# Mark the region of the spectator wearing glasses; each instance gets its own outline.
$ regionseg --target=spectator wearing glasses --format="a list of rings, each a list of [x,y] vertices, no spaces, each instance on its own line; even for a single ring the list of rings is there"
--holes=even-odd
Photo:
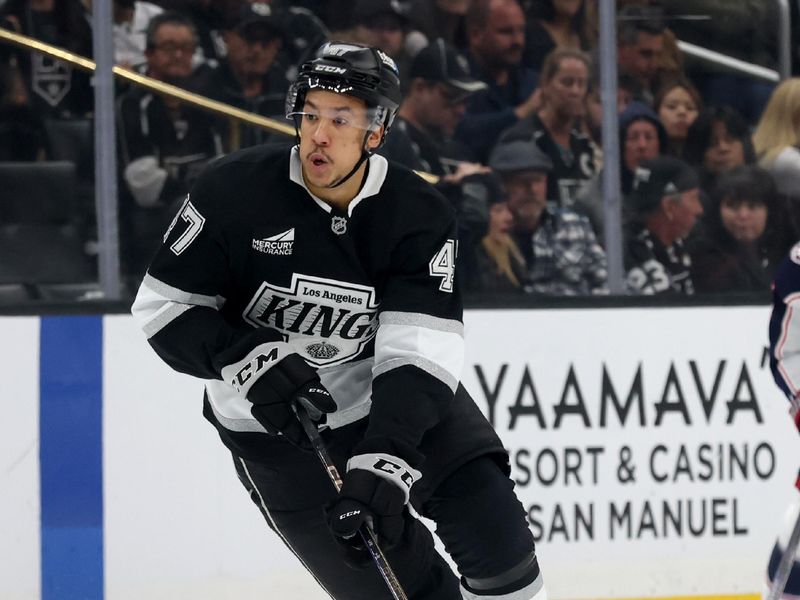
[[[283,45],[284,39],[281,28],[281,20],[267,3],[253,3],[245,2],[238,13],[229,21],[222,34],[227,50],[227,55],[215,69],[197,85],[201,92],[214,99],[254,113],[269,117],[283,117],[285,96],[289,85],[284,67],[279,64],[278,57]],[[262,143],[268,139],[269,133],[259,128],[249,127],[245,128],[233,123],[228,129],[227,146],[230,150]]]
[[[133,276],[141,275],[177,208],[197,176],[209,160],[222,153],[222,143],[213,118],[199,109],[186,105],[177,99],[140,88],[134,88],[121,96],[117,102],[120,155],[124,184],[122,189],[120,210],[123,240],[130,263],[127,267]],[[152,18],[147,33],[147,76],[181,87],[192,74],[192,57],[196,48],[196,35],[193,23],[179,13],[166,12]]]
[[[474,268],[472,251],[486,232],[491,183],[488,177],[488,168],[470,160],[469,150],[451,137],[464,114],[466,100],[469,96],[486,88],[486,84],[473,78],[469,73],[467,60],[440,38],[419,52],[410,67],[408,89],[386,142],[378,152],[410,168],[435,174],[441,178],[435,187],[451,201],[459,216],[459,265],[465,273]]]

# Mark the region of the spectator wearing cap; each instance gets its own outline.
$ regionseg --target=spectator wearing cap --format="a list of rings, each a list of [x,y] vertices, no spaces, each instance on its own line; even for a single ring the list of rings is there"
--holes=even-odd
[[[624,200],[632,192],[635,170],[643,162],[660,156],[667,144],[667,134],[656,113],[644,103],[633,101],[619,116],[619,130],[621,154],[620,175],[623,200],[623,220],[628,220],[627,205]],[[579,192],[575,206],[576,210],[588,216],[598,237],[602,240],[604,233],[604,214],[602,184],[602,171],[592,178],[591,182]]]
[[[244,2],[235,17],[231,18],[222,33],[227,53],[218,66],[197,84],[200,92],[214,99],[247,111],[270,117],[282,117],[284,113],[284,100],[289,85],[284,68],[278,63],[277,58],[284,41],[279,18],[275,14],[269,4]],[[265,142],[270,134],[259,128],[247,127],[231,122],[226,135],[226,146],[229,151]]]
[[[486,88],[486,84],[471,77],[466,60],[440,38],[419,52],[410,67],[408,88],[391,131],[379,153],[410,168],[439,175],[440,179],[436,186],[454,206],[459,218],[459,262],[462,273],[472,269],[472,249],[479,243],[487,228],[489,193],[488,168],[472,161],[468,149],[451,138],[463,114],[465,102],[470,95]]]
[[[703,207],[700,201],[698,176],[688,164],[674,157],[663,156],[643,163],[635,170],[633,190],[628,201],[634,217],[631,223],[625,254],[625,264],[627,272],[627,287],[632,293],[645,295],[664,294],[676,294],[691,295],[695,293],[695,286],[691,277],[692,262],[684,240],[692,231],[703,212]]]
[[[607,293],[607,259],[587,218],[567,208],[549,208],[546,196],[548,176],[553,167],[551,159],[531,140],[512,140],[499,142],[490,155],[489,165],[500,177],[507,198],[508,206],[514,217],[514,237],[528,267],[523,288],[526,292],[551,296],[603,294]]]
[[[222,153],[222,140],[215,120],[201,110],[185,104],[174,98],[160,95],[144,88],[132,88],[117,99],[117,118],[120,159],[124,184],[121,188],[120,213],[124,253],[129,262],[126,267],[131,275],[138,276],[142,274],[170,221],[195,179],[208,161]],[[183,85],[192,73],[192,57],[196,48],[196,34],[192,22],[178,12],[164,12],[151,19],[146,37],[147,76],[176,85]]]
[[[594,176],[596,169],[594,157],[595,149],[590,137],[580,131],[580,119],[585,115],[589,72],[589,56],[579,50],[571,49],[557,49],[550,53],[544,61],[540,75],[541,108],[503,133],[500,140],[524,139],[534,141],[553,163],[553,170],[548,179],[547,199],[563,207],[572,207],[582,187]]]
[[[500,133],[532,114],[539,108],[540,100],[536,90],[538,76],[535,71],[521,65],[525,36],[525,16],[517,0],[473,0],[466,15],[470,67],[473,77],[486,83],[487,89],[472,96],[467,103],[467,113],[470,119],[464,119],[457,130],[456,137],[471,148],[477,159],[485,162]]]
[[[412,59],[406,49],[406,37],[409,30],[409,20],[406,12],[408,6],[399,0],[357,0],[353,14],[354,21],[353,34],[355,42],[378,48],[391,57],[397,65],[402,82],[406,76]]]

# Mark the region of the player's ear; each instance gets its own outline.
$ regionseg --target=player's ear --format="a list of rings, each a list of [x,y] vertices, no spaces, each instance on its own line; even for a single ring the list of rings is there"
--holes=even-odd
[[[378,147],[383,136],[384,126],[380,126],[378,129],[370,131],[370,134],[367,139],[367,146],[370,150],[374,150]]]

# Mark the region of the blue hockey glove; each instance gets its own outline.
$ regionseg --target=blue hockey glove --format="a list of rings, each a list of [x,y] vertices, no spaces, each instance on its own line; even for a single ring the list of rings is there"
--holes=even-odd
[[[326,511],[329,527],[339,543],[357,550],[363,549],[363,542],[358,532],[365,523],[374,530],[385,550],[391,548],[401,540],[406,516],[405,510],[413,483],[421,478],[421,473],[397,456],[381,453],[369,453],[354,456],[348,461],[347,470],[339,496]]]
[[[251,412],[256,420],[271,434],[283,436],[290,442],[304,449],[310,450],[311,446],[292,408],[293,403],[298,402],[306,409],[311,419],[319,424],[324,423],[326,413],[334,412],[337,407],[329,393],[321,383],[315,369],[307,364],[300,355],[292,352],[265,371],[252,385],[247,393],[247,399],[252,403]]]

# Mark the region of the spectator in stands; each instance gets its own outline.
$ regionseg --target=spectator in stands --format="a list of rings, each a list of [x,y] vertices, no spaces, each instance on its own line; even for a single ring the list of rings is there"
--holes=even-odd
[[[742,165],[723,173],[720,177],[704,219],[702,234],[692,241],[689,246],[693,259],[693,279],[698,292],[768,292],[777,265],[796,240],[796,232],[786,217],[785,206],[768,172],[754,165]]]
[[[125,185],[122,189],[120,213],[125,254],[130,260],[129,271],[134,277],[142,274],[170,221],[194,180],[209,160],[222,153],[222,143],[213,120],[208,114],[170,97],[162,96],[141,88],[134,88],[119,98],[117,108],[121,166]],[[188,79],[192,71],[192,58],[197,44],[194,26],[186,17],[174,12],[166,12],[152,18],[147,33],[147,74],[154,79],[179,85]]]
[[[459,218],[459,269],[465,274],[474,270],[474,251],[487,229],[489,190],[488,168],[472,161],[468,149],[451,138],[464,111],[464,103],[470,95],[486,88],[486,84],[471,77],[465,57],[458,54],[440,38],[418,53],[410,67],[406,93],[393,126],[380,153],[413,169],[429,172],[441,177],[435,187],[453,203]]]
[[[683,157],[683,148],[689,128],[696,118],[703,106],[701,97],[691,82],[684,78],[676,78],[663,85],[656,94],[654,107],[661,123],[666,131],[668,143],[663,153],[678,157]]]
[[[661,55],[664,49],[664,24],[658,8],[632,4],[625,7],[618,12],[617,51],[619,73],[631,76],[639,81],[642,88],[643,100],[652,106]]]
[[[756,154],[760,165],[769,170],[775,181],[778,191],[788,199],[791,218],[795,226],[800,228],[800,78],[792,78],[782,81],[775,90],[766,106],[752,137]]]
[[[150,20],[155,16],[163,12],[162,8],[151,3],[138,0],[113,0],[113,29],[115,62],[119,65],[129,68],[136,68],[145,64],[146,32]]]
[[[488,165],[500,176],[510,210],[514,216],[514,238],[527,264],[524,290],[529,293],[555,296],[601,294],[607,293],[607,263],[605,253],[598,242],[587,218],[567,208],[549,208],[546,195],[548,175],[553,167],[551,159],[531,140],[511,140],[499,142],[492,152]]]
[[[29,96],[19,71],[10,65],[0,64],[0,161],[30,161],[43,160],[46,156],[46,133],[40,114],[31,106]]]
[[[631,293],[648,295],[661,294],[678,294],[691,295],[696,292],[691,274],[692,262],[684,240],[693,229],[703,210],[699,197],[699,183],[696,173],[688,164],[674,157],[663,156],[643,163],[636,169],[630,203],[634,211],[634,217],[629,226],[625,254],[625,265],[627,272],[627,286]]]
[[[468,286],[468,291],[479,292],[522,292],[526,278],[527,270],[524,257],[511,234],[514,226],[514,216],[509,207],[505,194],[499,193],[490,197],[488,230],[477,249],[475,274]]]
[[[43,54],[21,50],[0,44],[0,62],[17,65],[27,88],[32,106],[44,117],[61,118],[82,117],[93,110],[93,94],[90,84],[90,75],[65,62],[48,57]],[[90,24],[85,10],[79,0],[8,0],[0,9],[0,26],[4,27],[83,56],[92,57],[92,40]]]
[[[411,21],[411,30],[407,38],[407,49],[412,56],[418,51],[430,44],[434,40],[440,38],[460,52],[466,52],[469,46],[468,41],[466,22],[466,15],[472,0],[409,0],[407,13]]]
[[[621,179],[620,190],[622,194],[622,218],[624,222],[630,219],[629,203],[625,201],[632,191],[635,171],[644,161],[651,160],[662,154],[662,149],[666,147],[667,141],[666,132],[654,111],[641,102],[632,102],[619,117],[619,129],[621,153],[620,175]],[[580,192],[576,205],[577,211],[588,216],[598,237],[602,240],[604,233],[604,213],[602,183],[602,173],[598,173]]]
[[[711,194],[717,178],[722,172],[743,164],[751,164],[755,162],[755,155],[748,125],[740,113],[728,106],[710,107],[701,112],[689,128],[684,147],[684,159],[700,173],[700,187],[707,197]]]
[[[285,111],[285,96],[289,86],[285,70],[276,60],[284,40],[279,19],[266,5],[244,2],[240,10],[225,27],[222,33],[228,53],[220,64],[196,84],[200,91],[211,98],[251,112],[274,118],[283,118]],[[270,134],[263,129],[252,127],[243,127],[237,123],[231,123],[227,129],[226,148],[232,150],[265,142]]]
[[[406,7],[397,0],[357,0],[355,4],[353,33],[355,41],[366,45],[379,48],[394,60],[399,70],[401,83],[405,80],[412,58],[406,49],[406,37],[409,26],[409,21],[406,12]]]
[[[488,84],[488,89],[473,95],[467,103],[467,114],[471,117],[462,121],[455,136],[471,147],[477,159],[484,162],[501,131],[532,115],[540,106],[540,97],[536,92],[537,76],[535,71],[521,65],[524,44],[525,18],[521,8],[516,0],[473,0],[466,16],[470,63],[472,76]]]
[[[558,48],[568,48],[589,51],[592,46],[586,15],[587,0],[530,0],[525,11],[527,25],[523,64],[537,71],[541,70],[544,61],[548,54]]]
[[[579,130],[579,123],[586,110],[585,104],[588,90],[589,57],[579,50],[559,49],[552,52],[544,62],[540,76],[541,108],[503,133],[501,140],[522,139],[533,140],[548,155],[554,166],[548,180],[548,200],[556,202],[559,206],[572,207],[581,189],[595,173],[594,150],[591,139]]]

